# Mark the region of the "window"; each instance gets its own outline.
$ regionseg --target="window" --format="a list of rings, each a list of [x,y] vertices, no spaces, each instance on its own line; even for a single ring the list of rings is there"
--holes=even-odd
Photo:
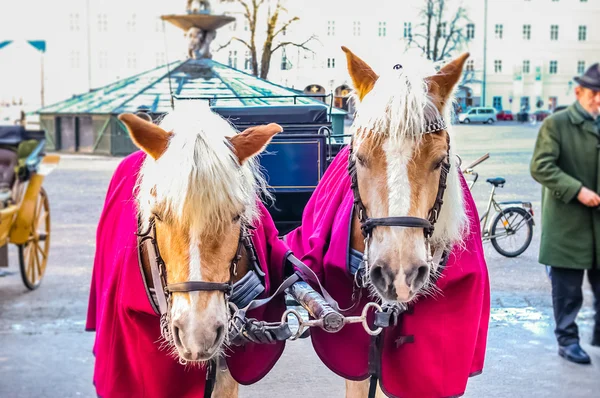
[[[244,24],[244,31],[249,31],[249,25],[248,21],[245,21]]]
[[[165,65],[167,63],[166,60],[165,52],[164,52],[158,51],[160,52],[156,52],[155,57],[155,63],[157,67]]]
[[[135,32],[136,30],[136,14],[132,14],[130,18],[127,22],[127,31],[130,32]]]
[[[327,36],[334,36],[335,34],[335,21],[328,21],[327,26]]]
[[[467,34],[466,32],[467,39],[474,39],[475,33],[475,25],[471,23],[472,24],[467,24]]]
[[[531,38],[531,25],[527,24],[525,25],[523,25],[523,39],[526,40],[530,40]]]
[[[78,13],[71,13],[69,16],[69,25],[70,31],[79,31],[80,29],[80,25],[79,21],[80,21]]]
[[[404,28],[403,37],[406,38],[412,38],[412,23],[410,22],[404,22]]]
[[[587,27],[584,25],[580,25],[578,29],[578,40],[581,41],[585,41],[587,38]]]
[[[523,62],[522,69],[522,73],[525,74],[529,74],[530,72],[530,61],[528,60],[524,60]]]
[[[287,70],[291,69],[291,65],[288,59],[286,54],[285,49],[282,51],[281,64],[281,70]]]
[[[228,66],[233,67],[231,68],[237,69],[237,50],[231,50],[229,51],[228,60]]]
[[[98,14],[97,17],[98,27],[98,31],[101,32],[107,32],[108,25],[108,21],[107,14]]]
[[[131,69],[136,69],[137,67],[137,54],[134,52],[129,52],[127,58],[127,67]]]
[[[80,52],[77,50],[72,50],[70,53],[70,60],[71,68],[76,69],[80,68]]]
[[[501,111],[502,109],[502,97],[500,96],[494,96],[493,99],[493,106],[496,110]]]
[[[381,37],[385,37],[387,33],[386,22],[379,22],[378,25],[378,36]]]
[[[503,37],[503,25],[501,24],[496,24],[495,27],[495,38],[498,39],[502,39]]]
[[[474,71],[474,61],[473,59],[469,59],[466,64],[466,71]]]
[[[244,65],[244,69],[248,71],[252,69],[252,59],[250,51],[246,51],[245,54]]]
[[[353,24],[353,35],[356,36],[360,36],[361,34],[361,25],[360,21],[354,21]]]
[[[521,97],[520,102],[521,109],[529,110],[530,106],[529,101],[529,97]]]
[[[335,68],[335,58],[328,58],[327,61],[327,68],[331,69]]]
[[[237,20],[235,21],[233,21],[229,26],[230,31],[236,31],[237,29]]]
[[[558,25],[551,25],[550,30],[550,38],[553,42],[554,41],[558,40],[558,32],[559,28]]]
[[[553,60],[554,61],[550,61],[549,66],[549,74],[557,74],[557,61]]]
[[[500,60],[495,60],[494,63],[494,69],[495,73],[502,73],[502,61]]]
[[[440,37],[445,38],[446,36],[446,26],[447,26],[446,22],[443,22],[439,24],[438,29],[438,33]]]
[[[108,52],[106,51],[100,51],[98,57],[98,67],[101,69],[107,69],[108,67]]]
[[[578,61],[577,66],[577,74],[581,75],[585,73],[585,61]]]

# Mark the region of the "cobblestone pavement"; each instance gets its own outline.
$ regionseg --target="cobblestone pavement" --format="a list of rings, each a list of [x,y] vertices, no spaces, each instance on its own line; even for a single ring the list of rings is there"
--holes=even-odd
[[[47,274],[38,291],[28,292],[21,283],[15,249],[11,246],[9,274],[0,279],[0,397],[95,397],[91,381],[94,359],[91,353],[94,334],[83,332],[94,250],[95,230],[108,182],[119,159],[98,157],[66,155],[60,166],[45,182],[52,208],[52,245]],[[466,164],[488,151],[492,157],[478,168],[481,178],[472,190],[480,211],[484,208],[490,190],[484,179],[500,175],[507,179],[506,186],[498,191],[497,200],[525,199],[533,202],[537,223],[532,244],[524,254],[512,260],[498,255],[490,245],[485,246],[492,288],[492,314],[486,364],[483,374],[470,380],[466,397],[597,397],[600,387],[600,349],[588,346],[592,325],[591,296],[587,285],[584,308],[578,317],[583,345],[594,361],[593,366],[580,366],[569,363],[557,356],[552,332],[553,326],[549,284],[543,267],[538,264],[540,187],[529,177],[528,168],[536,130],[529,126],[499,123],[494,126],[458,126],[454,144]],[[309,340],[289,343],[283,356],[272,373],[256,385],[241,388],[241,396],[247,398],[281,397],[292,398],[319,394],[328,397],[343,397],[344,382],[324,367],[311,349]]]

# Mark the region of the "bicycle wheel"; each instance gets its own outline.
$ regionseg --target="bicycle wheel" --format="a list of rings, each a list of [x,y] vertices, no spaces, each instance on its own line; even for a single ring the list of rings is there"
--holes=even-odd
[[[492,223],[491,232],[491,242],[496,251],[500,254],[506,257],[515,257],[523,253],[528,247],[532,241],[533,229],[533,225],[530,214],[525,209],[517,207],[510,207],[502,210],[495,218]]]

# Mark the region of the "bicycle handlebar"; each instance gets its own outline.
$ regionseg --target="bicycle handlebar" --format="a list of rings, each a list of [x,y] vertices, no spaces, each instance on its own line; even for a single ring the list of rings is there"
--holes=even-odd
[[[487,153],[486,154],[482,156],[470,164],[470,165],[463,169],[463,173],[467,170],[471,169],[475,167],[480,164],[486,160],[491,156],[489,155],[491,154]]]

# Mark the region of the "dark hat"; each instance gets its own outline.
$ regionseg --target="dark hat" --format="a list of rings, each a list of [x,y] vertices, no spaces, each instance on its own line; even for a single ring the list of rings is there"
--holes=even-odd
[[[587,88],[594,90],[600,90],[600,63],[595,63],[587,69],[583,76],[574,77],[574,80],[580,85]]]

